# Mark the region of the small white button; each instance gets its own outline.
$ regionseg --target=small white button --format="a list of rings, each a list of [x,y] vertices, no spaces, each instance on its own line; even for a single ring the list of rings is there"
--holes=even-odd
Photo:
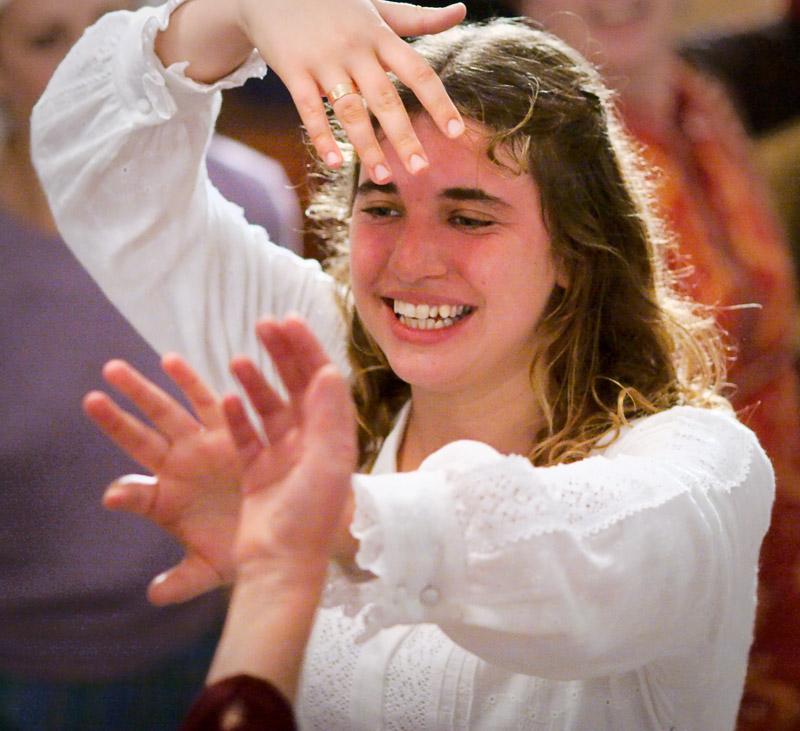
[[[142,98],[137,103],[137,107],[139,111],[143,114],[147,114],[152,111],[152,106],[148,99]]]
[[[425,606],[432,607],[439,603],[440,599],[440,594],[439,590],[432,586],[428,586],[420,592],[420,601]]]

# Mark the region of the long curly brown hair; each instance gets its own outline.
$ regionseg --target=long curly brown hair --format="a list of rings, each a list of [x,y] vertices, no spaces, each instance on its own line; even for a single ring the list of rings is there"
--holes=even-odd
[[[489,129],[488,157],[507,169],[509,156],[519,173],[534,176],[553,253],[569,284],[555,289],[537,326],[538,351],[532,354],[531,393],[546,417],[527,456],[538,466],[579,460],[631,419],[685,403],[706,408],[728,408],[724,397],[725,353],[712,315],[679,294],[665,260],[671,245],[650,203],[648,177],[619,122],[611,94],[593,68],[580,55],[555,37],[520,19],[499,19],[480,24],[468,24],[415,41],[414,47],[434,68],[461,114]],[[366,466],[374,459],[398,412],[410,396],[410,387],[395,375],[385,357],[362,324],[349,295],[348,228],[359,161],[350,153],[343,168],[326,175],[308,212],[334,251],[327,268],[344,286],[343,306],[350,331],[349,352],[353,369],[353,391],[359,416],[362,459]],[[414,94],[398,81],[395,85],[410,115],[426,114]]]

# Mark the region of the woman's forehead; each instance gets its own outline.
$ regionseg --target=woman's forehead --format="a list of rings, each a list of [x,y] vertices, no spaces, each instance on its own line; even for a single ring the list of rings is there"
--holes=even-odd
[[[496,145],[490,157],[490,146],[495,135],[488,127],[474,120],[464,119],[466,131],[456,140],[444,135],[427,115],[416,114],[411,118],[414,129],[428,157],[429,167],[422,172],[426,175],[436,177],[443,187],[462,187],[471,185],[470,181],[481,180],[498,176],[506,179],[519,177],[522,171],[519,162],[512,153],[509,144]],[[378,138],[394,174],[395,188],[402,187],[401,181],[408,179],[394,147],[383,132],[379,130]],[[368,172],[361,166],[359,171],[358,186],[368,180]]]

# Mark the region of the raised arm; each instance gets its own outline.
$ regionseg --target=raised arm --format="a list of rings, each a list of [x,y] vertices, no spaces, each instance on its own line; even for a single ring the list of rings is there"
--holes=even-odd
[[[336,535],[347,500],[356,456],[354,416],[347,383],[332,365],[320,361],[304,375],[292,379],[288,404],[271,392],[256,399],[265,429],[278,443],[287,432],[280,405],[290,405],[297,418],[289,429],[296,459],[286,462],[271,451],[251,428],[238,399],[228,400],[227,411],[243,460],[254,468],[246,481],[235,551],[237,574],[225,626],[208,678],[209,686],[195,702],[180,731],[226,727],[231,718],[245,719],[253,728],[295,729],[289,700],[293,698]],[[266,325],[270,341],[289,356],[297,335],[303,336],[296,322]],[[241,372],[245,380],[256,374]]]
[[[339,366],[346,367],[339,313],[334,300],[334,287],[317,262],[301,259],[269,243],[263,229],[248,225],[237,207],[225,201],[209,182],[203,159],[221,100],[220,90],[264,72],[264,62],[254,53],[245,65],[215,85],[200,85],[186,78],[178,68],[164,70],[152,48],[159,29],[168,27],[172,5],[142,8],[135,13],[109,13],[88,30],[58,68],[34,112],[32,126],[34,159],[63,239],[117,307],[159,352],[180,352],[219,393],[236,386],[227,366],[235,353],[250,353],[267,371],[271,370],[255,336],[255,321],[265,313],[280,317],[293,310],[305,316]]]
[[[248,226],[239,212],[210,185],[203,162],[221,99],[220,90],[265,72],[265,64],[253,46],[269,58],[289,86],[323,155],[336,154],[323,113],[322,95],[348,82],[360,88],[411,166],[418,165],[419,143],[408,135],[408,118],[390,88],[387,69],[399,74],[415,89],[439,123],[453,135],[454,111],[438,80],[394,31],[413,33],[444,28],[460,19],[463,7],[433,11],[358,0],[294,3],[206,0],[172,1],[163,6],[107,15],[85,33],[58,69],[33,113],[32,132],[34,160],[63,238],[118,308],[159,352],[178,351],[220,392],[234,385],[227,366],[234,353],[249,353],[267,372],[271,369],[253,333],[259,315],[298,312],[305,318],[339,367],[346,369],[343,333],[332,284],[315,261],[303,261],[269,244],[263,230]],[[360,97],[351,93],[335,101],[335,110],[374,169],[383,164]],[[166,64],[183,59],[201,80],[233,72],[213,83],[199,83],[184,74],[185,62],[165,67],[155,52],[156,39]],[[212,68],[202,66],[195,55],[212,60]]]
[[[286,402],[273,393],[256,404],[269,445],[251,428],[238,398],[225,399],[226,415],[244,467],[242,507],[235,547],[236,579],[225,629],[209,674],[210,682],[241,673],[267,678],[292,698],[312,621],[351,496],[351,478],[356,465],[355,417],[347,383],[317,347],[304,362],[298,356],[297,346],[310,342],[304,325],[296,320],[262,326],[266,346],[280,364],[289,396]],[[246,381],[250,376],[240,371]]]
[[[286,84],[318,153],[330,166],[338,166],[343,159],[330,130],[321,96],[327,96],[361,159],[376,182],[386,182],[391,174],[366,112],[364,102],[373,110],[408,171],[415,172],[427,164],[426,156],[402,104],[385,72],[392,71],[415,92],[445,135],[455,137],[463,131],[463,122],[436,75],[411,47],[398,37],[439,32],[462,21],[466,10],[461,3],[436,9],[376,0],[302,0],[290,3],[259,0],[190,0],[176,11],[168,28],[156,37],[156,52],[165,66],[188,60],[187,76],[203,83],[214,82],[232,72],[247,60],[254,47]],[[343,93],[351,89],[360,93]]]

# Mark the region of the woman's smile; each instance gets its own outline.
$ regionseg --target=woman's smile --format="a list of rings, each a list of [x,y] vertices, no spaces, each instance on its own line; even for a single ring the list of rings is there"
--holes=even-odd
[[[453,305],[447,304],[415,304],[398,300],[392,300],[391,305],[396,318],[402,325],[419,330],[438,330],[452,327],[473,312],[474,308],[470,305],[458,304]]]
[[[384,148],[396,175],[391,183],[378,186],[363,176],[355,197],[351,229],[351,270],[354,299],[362,322],[383,351],[396,375],[413,386],[443,392],[492,389],[499,384],[529,382],[529,372],[536,348],[535,328],[559,276],[550,253],[550,241],[542,220],[537,187],[532,177],[498,166],[487,158],[487,132],[475,124],[469,125],[470,132],[457,142],[444,137],[426,117],[415,118],[415,128],[429,155],[430,167],[414,176],[404,171],[387,144]]]

